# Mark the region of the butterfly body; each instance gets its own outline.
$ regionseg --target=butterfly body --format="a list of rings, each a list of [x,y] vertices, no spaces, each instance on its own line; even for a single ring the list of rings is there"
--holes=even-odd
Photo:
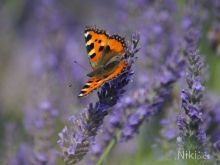
[[[91,78],[88,81],[84,86],[81,91],[78,97],[83,97],[88,95],[89,93],[98,88],[105,82],[117,77],[118,76],[125,70],[126,65],[126,61],[121,59],[123,56],[125,52],[126,46],[125,39],[119,35],[115,34],[110,36],[107,32],[106,30],[102,30],[98,29],[94,26],[89,26],[85,28],[85,39],[88,56],[91,66],[93,69],[93,71],[86,75]]]

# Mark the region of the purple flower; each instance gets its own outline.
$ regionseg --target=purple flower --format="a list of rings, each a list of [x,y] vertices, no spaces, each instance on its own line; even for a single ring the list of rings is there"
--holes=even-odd
[[[185,54],[188,60],[188,70],[186,74],[186,81],[189,89],[183,89],[180,97],[182,101],[181,107],[185,113],[178,116],[178,120],[177,124],[181,132],[179,137],[176,139],[183,139],[181,140],[176,140],[179,145],[179,151],[183,151],[200,152],[203,157],[211,157],[208,153],[208,149],[206,145],[206,135],[205,130],[202,129],[202,114],[201,110],[202,106],[202,99],[204,96],[204,87],[201,83],[200,72],[202,68],[199,51],[195,47],[197,39],[196,35],[193,41],[192,36],[189,41],[186,38],[186,42],[190,45],[186,47],[191,49],[186,49]],[[201,160],[196,160],[198,164],[198,162],[203,163],[204,159]]]
[[[57,110],[53,108],[49,100],[45,100],[40,103],[39,104],[37,109],[34,109],[28,108],[28,111],[32,111],[32,116],[27,116],[26,123],[28,125],[27,129],[29,133],[33,136],[34,140],[34,148],[32,153],[33,159],[29,159],[29,162],[32,162],[33,164],[44,163],[52,164],[55,162],[56,158],[55,150],[53,149],[50,137],[52,136],[54,132],[53,127],[55,121],[54,121],[58,114]]]
[[[176,129],[177,116],[178,116],[177,111],[179,109],[179,105],[177,101],[173,101],[171,104],[171,105],[172,106],[165,109],[169,111],[168,112],[166,116],[166,118],[164,118],[160,121],[161,129],[160,134],[161,138],[161,143],[159,143],[161,147],[165,147],[162,145],[169,145],[176,140],[177,135],[178,137],[179,131],[180,130]],[[178,126],[184,125],[185,120],[179,120],[178,122]],[[168,152],[172,150],[173,148],[175,151],[175,147],[167,149],[170,150],[165,152]]]
[[[122,130],[122,134],[121,135],[126,141],[132,138],[133,136],[133,131],[132,127],[128,124],[129,125],[125,125]]]

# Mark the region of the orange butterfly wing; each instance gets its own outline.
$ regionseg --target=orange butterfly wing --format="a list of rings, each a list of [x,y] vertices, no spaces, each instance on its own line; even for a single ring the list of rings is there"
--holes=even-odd
[[[96,89],[100,87],[100,86],[104,84],[103,83],[112,79],[120,75],[121,72],[122,74],[126,65],[125,61],[121,61],[120,63],[113,68],[110,69],[102,72],[105,72],[102,74],[107,74],[107,76],[98,75],[93,77],[89,79],[87,83],[85,84],[80,93],[78,97],[78,98],[86,96],[91,92]],[[108,73],[109,71],[110,73],[110,74]]]
[[[104,49],[107,44],[109,37],[109,35],[106,30],[102,30],[98,29],[94,26],[89,26],[85,28],[85,39],[88,56],[90,63],[93,69],[97,69],[99,65],[99,62],[100,60]]]
[[[100,66],[104,67],[104,70],[101,72],[96,72],[96,75],[95,75],[89,79],[82,89],[78,97],[78,98],[83,97],[87,95],[94,90],[98,88],[105,82],[117,77],[118,76],[123,72],[126,66],[126,62],[125,61],[121,61],[121,58],[124,53],[126,46],[125,39],[119,35],[115,34],[110,36],[107,32],[108,31],[98,29],[94,26],[90,26],[85,28],[85,34],[86,46],[90,62],[91,65],[95,72]]]
[[[118,56],[119,55],[123,55],[124,54],[124,50],[126,46],[125,41],[126,40],[119,35],[117,34],[113,34],[115,35],[111,35],[108,42],[108,46],[110,46],[110,50],[116,52]]]
[[[126,46],[125,39],[119,35],[118,34],[114,34],[109,37],[108,43],[105,48],[103,52],[103,56],[100,58],[102,58],[100,62],[100,65],[104,66],[109,63],[113,61],[117,60],[119,61],[124,53]]]

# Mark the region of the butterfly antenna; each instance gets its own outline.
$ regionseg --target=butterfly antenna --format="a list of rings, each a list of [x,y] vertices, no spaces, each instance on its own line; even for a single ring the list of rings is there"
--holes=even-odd
[[[78,79],[79,80],[74,81],[74,83],[86,77],[87,75],[83,77]],[[68,86],[68,87],[72,87],[74,85],[71,84],[69,85]]]
[[[87,69],[77,62],[78,61],[73,60],[74,62],[80,66],[85,70],[88,72],[89,72]],[[84,77],[83,76],[83,78],[84,78]]]

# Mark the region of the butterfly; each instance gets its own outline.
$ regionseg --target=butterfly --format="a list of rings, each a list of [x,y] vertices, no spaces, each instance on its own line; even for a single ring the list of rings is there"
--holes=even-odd
[[[107,31],[105,30],[99,29],[95,27],[97,26],[88,26],[86,27],[85,28],[85,40],[89,61],[93,70],[93,71],[86,75],[90,78],[86,84],[85,84],[81,90],[80,95],[79,93],[78,98],[86,96],[94,90],[102,86],[105,82],[115,78],[117,77],[125,71],[126,67],[126,61],[122,59],[122,58],[126,51],[127,46],[126,45],[125,38],[124,38],[117,34],[109,35]]]

